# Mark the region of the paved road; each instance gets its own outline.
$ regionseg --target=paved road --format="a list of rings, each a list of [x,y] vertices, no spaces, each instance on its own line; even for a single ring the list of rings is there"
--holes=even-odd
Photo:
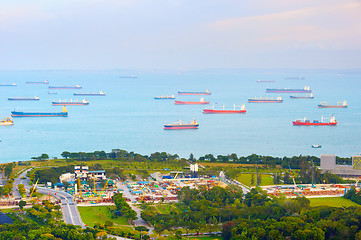
[[[68,224],[78,225],[84,227],[84,225],[82,221],[76,204],[73,199],[72,195],[62,191],[58,191],[46,188],[41,187],[37,187],[38,192],[43,194],[50,195],[60,200],[61,202],[62,209],[64,221]],[[29,180],[26,176],[27,173],[30,169],[23,173],[17,178],[14,181],[14,188],[16,185],[16,189],[18,184],[24,184],[26,189],[30,191]],[[26,179],[20,179],[24,177],[26,177]]]

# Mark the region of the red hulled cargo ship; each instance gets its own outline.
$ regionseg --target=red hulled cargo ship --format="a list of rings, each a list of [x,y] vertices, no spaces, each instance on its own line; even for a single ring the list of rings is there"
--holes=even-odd
[[[180,119],[178,122],[169,124],[165,124],[164,126],[164,130],[173,130],[190,129],[196,129],[200,126],[199,125],[194,119],[191,123],[185,123],[187,124],[182,123]]]
[[[207,101],[206,101],[202,98],[201,97],[200,101],[181,101],[175,100],[175,104],[180,105],[195,105],[204,104],[208,104],[211,102]]]
[[[322,118],[321,122],[317,120],[315,120],[311,122],[310,120],[306,120],[306,118],[302,121],[303,120],[299,120],[293,121],[293,125],[302,126],[333,126],[337,125],[337,122],[334,116],[332,116],[329,122],[323,122],[324,119],[326,119],[322,117]]]

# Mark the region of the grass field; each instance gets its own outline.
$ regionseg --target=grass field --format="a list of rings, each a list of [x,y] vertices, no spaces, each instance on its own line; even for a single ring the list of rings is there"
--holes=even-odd
[[[248,186],[254,186],[256,185],[256,174],[254,174],[254,184],[252,185],[251,182],[252,174],[250,174],[246,173],[246,174],[237,175],[236,180]],[[261,174],[261,185],[274,185],[273,180],[274,179],[270,176],[272,175],[265,174]]]
[[[161,214],[169,214],[171,211],[175,209],[175,206],[170,204],[160,204],[162,205],[157,205],[155,206]]]
[[[340,207],[359,206],[361,207],[361,206],[356,203],[355,203],[348,199],[346,199],[342,197],[328,197],[324,198],[308,198],[310,201],[310,206],[323,206]]]
[[[237,168],[238,167],[242,167],[255,168],[255,165],[253,164],[246,164],[234,163],[230,163],[214,162],[202,162],[199,164],[205,167],[207,166],[214,167],[233,167]],[[259,167],[263,167],[263,165],[261,164],[259,164]]]
[[[115,206],[96,206],[84,207],[80,206],[78,207],[83,223],[89,226],[94,226],[95,223],[99,223],[103,224],[107,221],[111,221],[116,225],[129,225],[127,221],[124,217],[120,217],[113,219],[111,218],[111,214],[108,208],[113,209],[115,209]]]

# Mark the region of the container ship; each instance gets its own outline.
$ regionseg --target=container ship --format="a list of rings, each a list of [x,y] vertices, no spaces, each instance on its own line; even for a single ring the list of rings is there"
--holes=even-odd
[[[294,96],[290,96],[290,99],[314,99],[314,96],[312,92],[310,95],[306,94],[305,96],[298,96],[297,94]]]
[[[103,92],[101,91],[98,93],[74,93],[74,96],[103,96],[107,95]]]
[[[211,95],[211,92],[207,90],[204,92],[186,92],[178,91],[178,95]]]
[[[258,80],[255,82],[260,83],[273,83],[277,81],[269,80]]]
[[[52,89],[79,89],[83,88],[79,85],[75,85],[77,86],[50,86],[47,88]]]
[[[81,101],[69,99],[71,100],[67,101],[68,100],[61,101],[59,98],[59,101],[54,101],[53,100],[52,105],[56,106],[59,105],[65,105],[63,106],[68,105],[76,106],[83,105],[89,105],[89,101],[85,99]]]
[[[283,101],[281,97],[277,97],[276,99],[270,98],[264,97],[266,98],[259,97],[261,98],[254,97],[256,98],[251,99],[251,98],[248,99],[248,103],[282,103]]]
[[[36,96],[32,98],[22,97],[9,97],[8,100],[12,100],[23,101],[38,101],[39,99],[40,98]]]
[[[0,126],[7,126],[14,125],[14,123],[12,119],[10,118],[5,118],[5,119],[0,121]]]
[[[165,130],[171,130],[188,129],[196,129],[200,126],[199,125],[194,119],[191,123],[185,123],[187,124],[182,123],[181,120],[180,121],[175,123],[169,124],[165,124],[164,127]]]
[[[310,120],[306,120],[306,118],[305,117],[303,121],[299,120],[293,121],[293,125],[304,126],[333,126],[337,125],[337,122],[334,116],[332,116],[329,122],[324,122],[324,119],[327,119],[322,117],[322,118],[321,122],[317,120],[315,120],[311,122]]]
[[[165,96],[155,96],[154,99],[175,99],[175,96],[173,95],[167,96],[169,95]]]
[[[45,81],[37,82],[26,82],[26,84],[49,84],[49,83],[46,79]]]
[[[328,105],[328,103],[326,102],[321,102],[318,106],[318,108],[347,108],[348,106],[346,101],[343,101],[341,105],[341,102],[338,102],[337,105]]]
[[[237,105],[234,105],[234,109],[232,110],[231,108],[230,110],[224,109],[224,105],[223,104],[223,109],[214,109],[214,105],[212,109],[203,109],[203,113],[206,114],[231,114],[242,113],[246,113],[246,110],[245,105],[242,105],[239,110],[236,110]]]
[[[17,86],[17,84],[13,83],[11,84],[0,84],[0,86]]]
[[[206,101],[202,98],[201,97],[200,101],[181,101],[175,100],[175,104],[180,105],[193,105],[204,104],[208,104],[211,102],[207,101]]]
[[[293,89],[289,88],[277,89],[269,89],[271,88],[266,89],[266,92],[271,93],[310,93],[313,91],[311,90],[310,90],[309,86],[307,86],[302,89]]]
[[[12,117],[68,117],[68,113],[66,107],[64,106],[62,112],[26,112],[22,112],[12,111],[11,114]]]

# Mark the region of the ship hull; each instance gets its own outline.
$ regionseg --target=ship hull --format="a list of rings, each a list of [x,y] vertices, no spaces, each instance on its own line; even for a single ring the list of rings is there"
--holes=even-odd
[[[290,99],[314,99],[314,97],[302,97],[294,96],[290,96]]]
[[[52,102],[52,105],[57,106],[62,106],[66,105],[73,106],[88,105],[89,105],[89,103],[77,102]]]
[[[26,84],[50,84],[47,82],[26,82]]]
[[[331,105],[318,105],[318,108],[347,108],[347,106],[343,106]]]
[[[77,96],[105,96],[105,94],[95,93],[75,93],[72,95]]]
[[[207,109],[203,109],[203,113],[206,114],[233,114],[246,113],[246,110],[221,110]]]
[[[0,86],[10,86],[14,87],[18,85],[14,84],[0,84]]]
[[[282,100],[269,100],[253,99],[248,99],[248,103],[281,103],[284,101]]]
[[[266,89],[266,92],[269,93],[312,93],[312,90],[296,89]]]
[[[18,112],[12,111],[11,114],[12,117],[68,117],[68,113],[67,112],[51,113],[40,113],[22,112]]]
[[[211,102],[205,102],[207,101],[203,102],[199,102],[185,101],[175,101],[175,104],[178,105],[197,105],[204,104],[208,104]]]
[[[154,97],[154,99],[159,100],[167,100],[176,99],[174,98],[169,98],[163,97],[165,98],[158,97]]]
[[[182,92],[178,91],[178,95],[211,95],[211,93],[209,92]]]
[[[83,87],[78,86],[80,87],[74,86],[50,86],[47,88],[52,89],[80,89]]]
[[[38,98],[8,98],[8,100],[15,101],[37,101],[40,99]]]
[[[293,125],[298,126],[333,126],[337,125],[337,121],[336,123],[321,123],[305,122],[295,122],[294,120]]]
[[[164,125],[164,130],[175,130],[190,129],[196,129],[200,126],[198,125]]]

